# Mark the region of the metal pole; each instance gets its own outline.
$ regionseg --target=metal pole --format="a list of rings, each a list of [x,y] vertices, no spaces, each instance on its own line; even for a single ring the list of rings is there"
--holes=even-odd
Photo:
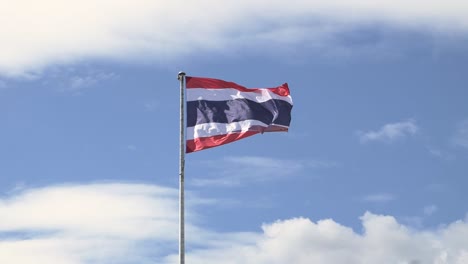
[[[185,89],[185,72],[178,72],[178,79],[180,82],[180,145],[179,168],[179,224],[179,264],[185,264],[185,233],[184,210],[184,178],[185,156],[185,121],[184,117],[185,105],[185,99],[184,95]]]

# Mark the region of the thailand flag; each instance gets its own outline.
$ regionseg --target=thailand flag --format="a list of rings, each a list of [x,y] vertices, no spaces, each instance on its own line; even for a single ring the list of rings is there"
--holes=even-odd
[[[287,83],[274,88],[249,89],[238,84],[217,79],[196,77],[186,77],[187,124],[186,135],[186,152],[189,153],[226,144],[259,133],[281,131],[288,131],[291,118],[292,100]]]

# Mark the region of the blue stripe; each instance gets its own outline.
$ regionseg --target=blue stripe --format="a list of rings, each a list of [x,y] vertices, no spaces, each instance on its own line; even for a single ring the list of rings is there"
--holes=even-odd
[[[291,119],[291,113],[292,105],[286,101],[273,99],[265,102],[260,103],[245,99],[235,99],[237,100],[219,101],[209,101],[203,100],[187,102],[187,127],[191,127],[198,124],[211,123],[228,123],[249,120],[258,120],[268,125],[273,123],[284,126],[289,126]]]

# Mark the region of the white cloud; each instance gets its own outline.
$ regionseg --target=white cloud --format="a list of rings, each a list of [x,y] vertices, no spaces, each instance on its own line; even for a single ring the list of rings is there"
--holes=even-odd
[[[127,264],[134,263],[177,263],[177,190],[151,185],[135,184],[107,183],[101,184],[54,186],[36,189],[25,189],[0,198],[0,263],[31,264],[41,263],[54,264],[82,264],[105,263]],[[265,264],[279,264],[286,263],[307,264],[312,263],[343,264],[380,263],[384,264],[405,263],[445,263],[464,264],[468,259],[468,222],[460,220],[434,230],[414,230],[398,222],[394,217],[365,213],[361,219],[364,231],[357,232],[330,219],[314,222],[305,218],[295,218],[262,225],[263,232],[246,232],[220,233],[193,224],[194,207],[188,207],[187,241],[191,246],[187,252],[187,263],[200,264],[220,263]],[[193,204],[206,204],[205,200],[191,197]],[[215,206],[211,200],[208,206]]]
[[[437,158],[444,160],[453,160],[454,158],[454,156],[450,153],[446,151],[441,150],[433,147],[427,147],[427,149],[431,155]]]
[[[25,191],[14,197],[0,202],[0,230],[33,230],[38,229],[55,231],[60,230],[66,232],[70,230],[78,231],[82,234],[91,233],[95,234],[100,233],[105,236],[124,237],[140,237],[145,238],[151,235],[168,238],[167,230],[151,230],[157,233],[149,234],[147,230],[139,230],[137,221],[145,221],[146,225],[170,226],[172,221],[177,220],[177,213],[172,209],[177,207],[177,192],[172,189],[146,185],[116,184],[93,184],[95,185],[49,187],[42,189],[36,189]],[[154,212],[149,213],[147,208],[153,208]],[[29,218],[34,215],[34,219]],[[134,220],[135,222],[129,225]]]
[[[230,264],[277,264],[288,263],[303,264],[316,263],[339,264],[345,263],[350,264],[375,263],[389,264],[402,263],[412,264],[421,263],[446,263],[461,264],[468,260],[468,223],[463,221],[457,221],[443,228],[433,231],[419,231],[413,230],[401,224],[393,217],[367,213],[362,217],[363,233],[355,233],[351,228],[341,225],[330,219],[322,220],[316,222],[303,218],[297,218],[264,225],[263,232],[255,241],[249,240],[244,242],[238,241],[229,241],[226,246],[213,247],[189,252],[187,262],[195,264],[225,263]],[[174,255],[168,258],[167,263],[176,263]]]
[[[0,263],[30,264],[37,263],[57,264],[82,263],[123,263],[134,262],[141,257],[133,254],[145,254],[143,250],[135,249],[143,240],[156,240],[162,242],[173,242],[177,234],[177,191],[173,189],[139,184],[91,184],[93,185],[57,186],[35,189],[24,190],[10,197],[0,200],[0,259]],[[158,251],[165,250],[164,246],[154,250]]]
[[[361,142],[380,141],[390,142],[404,137],[413,135],[417,133],[419,129],[413,120],[408,121],[393,123],[386,124],[379,129],[378,131],[358,132],[359,137]]]
[[[369,202],[388,202],[396,199],[397,198],[393,195],[388,193],[380,193],[376,194],[373,194],[363,197],[363,200]]]
[[[62,87],[61,91],[66,92],[71,92],[77,94],[79,94],[83,89],[94,86],[98,83],[100,82],[109,80],[117,78],[117,75],[113,73],[109,73],[99,72],[97,73],[89,73],[85,75],[77,75],[70,77],[69,81]]]
[[[196,186],[232,186],[239,185],[243,183],[247,183],[267,181],[280,179],[286,176],[291,176],[307,168],[312,169],[336,167],[337,163],[318,160],[302,160],[282,159],[266,157],[252,156],[231,156],[221,160],[207,161],[204,166],[217,168],[216,173],[210,177],[206,177],[206,172],[202,178],[195,178],[191,183]]]
[[[13,76],[26,75],[48,65],[67,63],[89,58],[152,58],[157,57],[159,61],[205,51],[225,51],[250,45],[261,47],[280,45],[287,47],[299,41],[304,41],[317,47],[325,49],[336,34],[362,23],[370,24],[378,22],[404,27],[467,32],[468,26],[468,2],[457,0],[448,0],[382,1],[353,0],[345,1],[318,1],[294,0],[290,1],[266,0],[249,1],[245,0],[227,0],[222,2],[211,0],[190,1],[102,0],[64,1],[53,0],[35,1],[20,0],[14,1],[1,0],[0,7],[2,11],[0,33],[2,37],[2,45],[0,49],[0,74]]]
[[[468,119],[459,123],[457,127],[456,133],[453,139],[453,143],[458,146],[466,148],[468,148]]]

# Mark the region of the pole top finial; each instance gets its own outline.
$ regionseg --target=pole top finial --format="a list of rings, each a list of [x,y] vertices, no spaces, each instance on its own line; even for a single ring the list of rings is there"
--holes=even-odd
[[[178,80],[179,80],[185,76],[187,74],[185,72],[181,71],[178,73]]]

